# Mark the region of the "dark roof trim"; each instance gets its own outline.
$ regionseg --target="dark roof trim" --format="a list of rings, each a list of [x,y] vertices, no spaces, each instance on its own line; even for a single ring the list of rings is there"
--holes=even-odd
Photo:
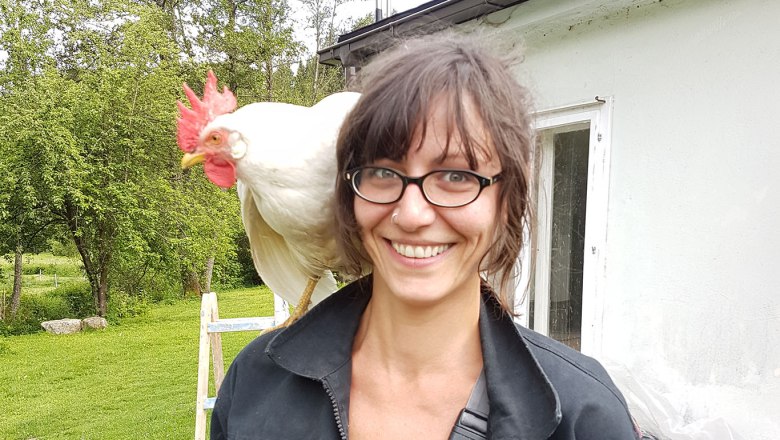
[[[358,66],[367,58],[385,48],[394,38],[412,35],[426,34],[446,27],[466,22],[475,18],[527,1],[528,0],[433,0],[407,11],[393,15],[372,24],[340,36],[337,43],[318,52],[320,63],[333,65]]]

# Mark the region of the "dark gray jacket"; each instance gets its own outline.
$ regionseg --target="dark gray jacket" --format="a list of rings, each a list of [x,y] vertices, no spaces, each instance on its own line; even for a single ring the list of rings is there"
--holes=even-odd
[[[348,426],[352,344],[354,335],[371,294],[371,278],[367,277],[349,285],[329,297],[289,328],[261,336],[246,346],[232,364],[220,390],[211,421],[211,440],[288,439],[346,439]],[[529,440],[632,440],[637,438],[623,397],[598,362],[553,340],[516,325],[503,313],[490,295],[484,294],[479,324],[490,409],[487,437],[494,440],[516,439]]]

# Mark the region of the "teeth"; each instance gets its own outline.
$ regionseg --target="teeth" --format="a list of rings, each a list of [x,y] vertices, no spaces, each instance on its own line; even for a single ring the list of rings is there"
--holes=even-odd
[[[428,258],[436,256],[447,250],[451,245],[425,246],[416,246],[400,244],[392,241],[392,246],[399,254],[409,258]]]

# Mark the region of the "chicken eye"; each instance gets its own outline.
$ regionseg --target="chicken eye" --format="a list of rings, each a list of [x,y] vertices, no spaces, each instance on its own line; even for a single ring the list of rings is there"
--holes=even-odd
[[[211,136],[211,141],[215,143],[220,141],[220,137],[219,134],[215,133],[214,132]]]

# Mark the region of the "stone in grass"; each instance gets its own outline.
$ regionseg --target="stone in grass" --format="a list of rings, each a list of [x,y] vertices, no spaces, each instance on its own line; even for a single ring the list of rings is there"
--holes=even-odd
[[[81,320],[77,319],[62,319],[58,320],[45,321],[41,323],[42,327],[49,333],[58,335],[65,334],[70,334],[78,332],[81,330],[82,326]]]
[[[94,317],[89,317],[82,320],[82,329],[105,329],[108,324],[106,319],[98,316],[92,316]]]

